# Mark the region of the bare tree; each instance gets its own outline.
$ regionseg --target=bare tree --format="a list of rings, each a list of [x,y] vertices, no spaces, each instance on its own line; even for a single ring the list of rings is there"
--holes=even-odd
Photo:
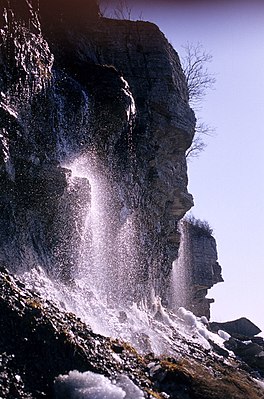
[[[99,7],[100,11],[100,15],[103,16],[107,16],[108,12],[109,4],[109,0],[97,0]]]
[[[122,19],[131,20],[132,11],[132,7],[128,6],[127,1],[125,0],[118,0],[117,4],[114,10],[114,15],[116,19]]]
[[[199,119],[196,123],[194,139],[193,138],[192,144],[186,153],[186,157],[189,159],[191,158],[195,158],[199,157],[200,153],[204,151],[207,146],[207,145],[204,140],[204,135],[209,136],[213,136],[215,132],[215,129],[208,125],[203,122],[199,122]]]
[[[101,13],[102,15],[107,16],[111,18],[122,20],[132,20],[132,13],[133,7],[129,6],[127,0],[119,0],[115,1],[107,0],[101,0],[99,2]]]
[[[196,45],[188,43],[183,47],[185,51],[185,55],[182,59],[183,69],[187,82],[189,97],[190,104],[196,109],[197,105],[199,107],[206,94],[208,89],[212,89],[216,81],[215,75],[209,72],[207,65],[212,62],[213,58],[211,54],[205,51],[201,43],[198,42]]]
[[[183,69],[186,79],[188,88],[189,100],[190,104],[197,114],[201,108],[201,104],[205,97],[208,90],[213,88],[216,81],[214,74],[210,73],[207,66],[212,60],[212,55],[204,50],[203,46],[199,43],[195,44],[186,43],[188,44],[183,47],[185,51],[185,55],[182,60]],[[211,136],[214,134],[214,129],[208,125],[202,122],[198,119],[196,126],[194,139],[192,144],[186,154],[187,159],[188,158],[198,157],[200,154],[207,146],[204,140],[204,135]]]

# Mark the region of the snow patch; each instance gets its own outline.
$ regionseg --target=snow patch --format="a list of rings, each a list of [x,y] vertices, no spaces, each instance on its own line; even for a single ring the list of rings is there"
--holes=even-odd
[[[228,341],[230,339],[231,335],[226,332],[222,330],[218,330],[218,334],[223,340]]]
[[[122,375],[118,377],[114,384],[105,376],[88,371],[82,373],[76,370],[73,371],[70,371],[68,375],[59,375],[55,380],[55,398],[58,399],[131,399],[144,399],[144,393],[126,376]]]
[[[178,309],[178,313],[180,317],[185,323],[191,327],[197,327],[197,320],[195,315],[191,312],[187,310],[183,307],[181,307]]]
[[[126,394],[125,398],[128,399],[144,399],[144,395],[142,391],[126,376],[125,375],[121,375],[117,378],[116,385],[118,386],[124,390]]]
[[[200,320],[204,325],[208,326],[209,324],[209,322],[206,316],[202,316],[200,319]]]
[[[224,341],[228,340],[231,336],[223,330],[219,330],[217,334],[212,332],[208,330],[207,326],[209,323],[205,316],[200,317],[196,317],[191,311],[187,310],[183,307],[180,307],[177,313],[179,317],[183,322],[185,326],[192,334],[192,339],[195,340],[202,346],[206,349],[211,349],[210,341],[212,341],[220,347],[226,350],[224,345]]]

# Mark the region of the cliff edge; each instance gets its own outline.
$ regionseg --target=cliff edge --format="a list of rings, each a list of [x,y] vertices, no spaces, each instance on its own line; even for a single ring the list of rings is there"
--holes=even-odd
[[[66,280],[77,266],[75,253],[81,244],[77,232],[83,223],[83,213],[73,223],[74,205],[78,196],[80,205],[85,200],[76,187],[72,193],[66,193],[68,175],[67,166],[81,157],[96,158],[96,172],[108,185],[107,189],[111,194],[111,200],[105,200],[106,215],[112,215],[111,226],[106,234],[112,237],[132,220],[139,232],[134,241],[137,247],[138,267],[136,278],[149,292],[153,286],[158,295],[165,297],[171,265],[177,254],[179,243],[177,223],[193,204],[192,196],[186,191],[188,182],[185,152],[191,143],[194,132],[195,117],[188,104],[188,91],[178,56],[164,36],[153,23],[110,20],[99,17],[97,5],[90,3],[84,8],[77,8],[85,16],[78,25],[73,17],[69,25],[70,6],[63,7],[60,1],[51,3],[41,2],[18,2],[1,2],[1,11],[4,15],[1,32],[1,61],[0,65],[2,129],[1,142],[1,205],[3,218],[0,227],[3,237],[0,246],[0,260],[13,271],[39,264],[46,269],[63,268],[59,274]],[[67,235],[71,240],[66,239],[59,230],[60,220],[67,220]],[[109,247],[115,245],[109,237]]]

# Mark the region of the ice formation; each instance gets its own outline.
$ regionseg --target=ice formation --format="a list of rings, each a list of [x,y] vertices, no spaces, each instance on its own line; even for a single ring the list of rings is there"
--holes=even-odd
[[[56,399],[130,399],[143,399],[144,397],[143,393],[128,377],[121,375],[115,381],[111,381],[105,376],[88,371],[83,373],[74,370],[65,375],[61,375],[56,378],[55,383],[55,394]]]

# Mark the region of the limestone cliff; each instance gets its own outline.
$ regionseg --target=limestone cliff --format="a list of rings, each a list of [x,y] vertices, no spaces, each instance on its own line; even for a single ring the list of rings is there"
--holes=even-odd
[[[4,17],[2,22],[0,68],[1,92],[1,206],[2,216],[0,229],[2,237],[0,247],[0,260],[12,270],[40,265],[51,271],[57,263],[63,278],[68,278],[77,266],[73,248],[77,250],[80,244],[80,232],[84,215],[80,212],[78,221],[71,224],[76,198],[81,210],[83,198],[77,186],[67,192],[67,180],[71,172],[63,167],[82,155],[96,152],[97,166],[103,179],[109,181],[112,201],[106,213],[114,215],[108,236],[115,236],[130,216],[139,226],[139,235],[135,238],[140,244],[138,258],[143,260],[138,267],[137,278],[142,286],[151,284],[160,295],[164,296],[169,272],[178,250],[177,222],[192,205],[192,198],[187,189],[187,178],[185,152],[191,143],[194,130],[195,118],[188,104],[187,87],[177,54],[156,26],[145,22],[118,21],[99,18],[96,4],[89,3],[81,10],[87,18],[79,19],[79,14],[69,20],[72,10],[61,6],[61,2],[40,2],[40,17],[37,2],[7,1],[1,0],[1,7]],[[61,234],[58,221],[67,220],[66,234]],[[88,190],[89,182],[83,182],[87,186],[80,191]]]
[[[207,222],[191,217],[189,217],[182,222],[182,231],[184,243],[183,253],[183,259],[187,281],[186,286],[186,296],[187,300],[186,307],[198,316],[205,316],[210,320],[210,304],[215,300],[207,298],[208,290],[218,283],[223,281],[221,273],[221,267],[217,260],[218,256],[217,253],[216,242],[212,234],[212,230]]]

